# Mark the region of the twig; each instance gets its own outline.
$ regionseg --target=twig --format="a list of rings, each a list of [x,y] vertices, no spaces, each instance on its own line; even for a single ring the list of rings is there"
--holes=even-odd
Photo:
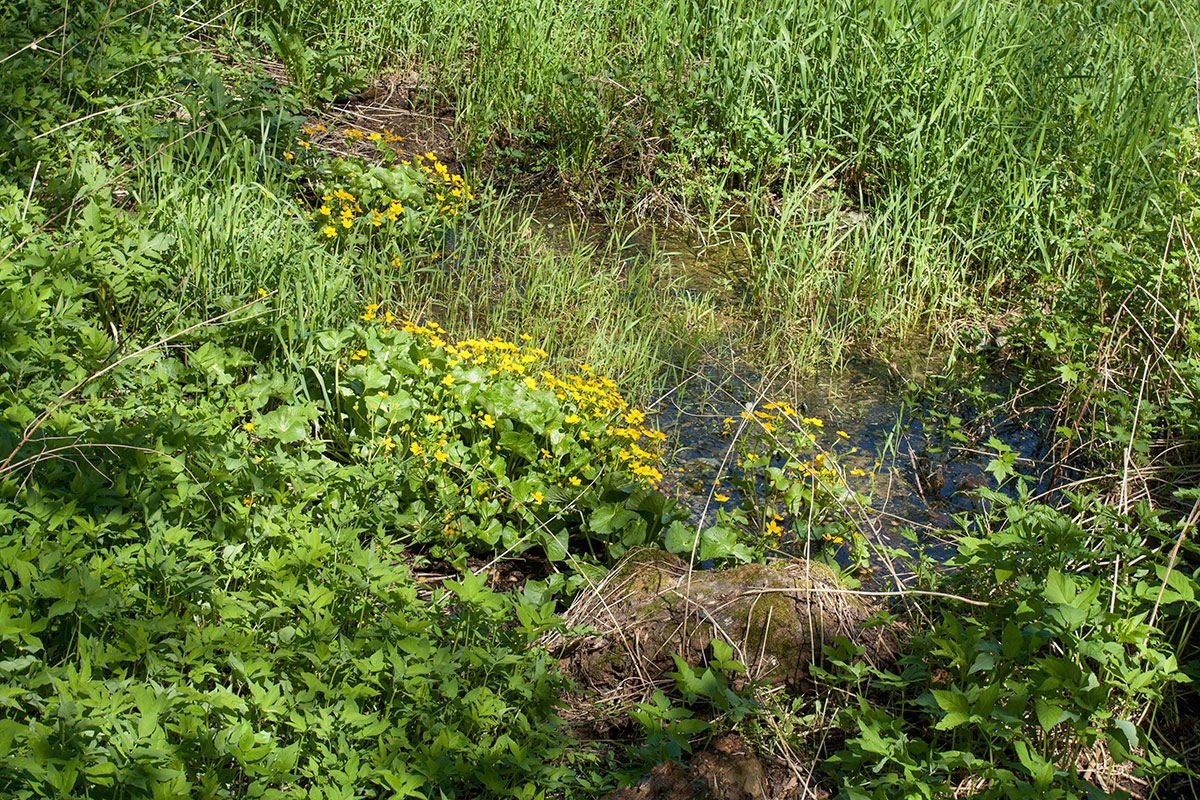
[[[1149,625],[1154,625],[1169,578],[1176,563],[1179,550],[1191,527],[1195,525],[1200,516],[1200,497],[1198,497],[1193,506],[1191,511],[1183,524],[1179,535],[1171,551],[1168,564],[1161,583],[1154,607],[1148,621]]]
[[[29,191],[23,208],[21,218],[22,222],[25,221],[28,209],[32,196],[42,161],[40,159],[35,166],[35,169],[32,177],[30,183]]]
[[[980,607],[991,607],[990,603],[948,593],[924,590],[879,591],[853,590],[811,586],[800,588],[761,588],[743,592],[742,596],[767,593],[801,593],[810,592],[845,595],[882,597],[919,595],[945,598]]]
[[[99,116],[116,111],[122,111],[153,101],[172,98],[182,93],[180,90],[171,93],[148,98],[103,109],[81,117],[73,119],[54,128],[32,137],[34,141],[43,138],[66,128],[93,118]]]

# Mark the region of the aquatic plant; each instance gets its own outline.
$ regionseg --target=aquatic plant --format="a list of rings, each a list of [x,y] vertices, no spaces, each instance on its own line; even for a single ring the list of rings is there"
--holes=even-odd
[[[680,516],[673,503],[654,490],[661,479],[659,445],[665,434],[646,426],[645,414],[630,406],[611,379],[595,375],[586,364],[560,376],[545,369],[546,351],[494,338],[452,341],[438,323],[399,321],[377,304],[368,304],[359,324],[322,337],[321,348],[336,360],[321,380],[325,394],[322,428],[345,458],[377,467],[390,464],[404,476],[392,498],[400,534],[409,544],[430,546],[432,555],[461,563],[468,553],[518,555],[537,547],[551,563],[585,556],[609,560],[633,546],[654,542],[662,529]]]

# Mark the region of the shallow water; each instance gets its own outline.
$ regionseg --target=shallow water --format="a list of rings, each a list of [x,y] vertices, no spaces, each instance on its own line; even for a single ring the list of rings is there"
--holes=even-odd
[[[922,385],[945,368],[945,359],[929,335],[890,345],[890,355],[854,354],[839,371],[796,378],[803,371],[757,363],[743,348],[753,337],[753,316],[746,310],[747,259],[736,245],[705,246],[686,233],[652,228],[615,230],[598,219],[584,217],[566,203],[550,197],[534,207],[532,227],[564,248],[584,241],[612,254],[614,245],[622,260],[650,260],[660,271],[683,279],[683,294],[714,307],[728,333],[725,346],[697,347],[688,362],[664,370],[661,390],[646,403],[674,448],[662,486],[688,507],[694,524],[713,524],[717,505],[735,506],[738,496],[725,479],[734,460],[724,422],[771,401],[783,402],[824,423],[824,445],[835,445],[839,463],[847,470],[859,469],[876,475],[870,508],[858,521],[859,530],[872,541],[911,551],[915,543],[899,531],[911,529],[921,547],[936,557],[947,558],[952,551],[952,531],[961,528],[954,515],[981,510],[982,501],[972,492],[978,485],[994,486],[985,469],[993,454],[983,445],[942,446],[938,430],[926,430],[932,412],[950,413],[950,399],[913,401],[912,385]],[[960,406],[956,410],[971,443],[985,442],[993,435],[1016,453],[1018,471],[1035,474],[1046,457],[1045,420],[1011,419]],[[1003,395],[1015,387],[998,372],[989,378],[989,389]],[[726,494],[732,499],[718,504],[712,495]]]

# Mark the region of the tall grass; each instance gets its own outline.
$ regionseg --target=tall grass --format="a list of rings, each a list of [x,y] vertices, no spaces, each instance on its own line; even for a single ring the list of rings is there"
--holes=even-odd
[[[1200,34],[1200,13],[1162,0],[1108,0],[1087,4],[1039,0],[695,0],[446,2],[442,0],[342,0],[331,6],[303,0],[281,10],[268,3],[247,5],[235,25],[252,31],[273,15],[306,32],[314,47],[348,47],[369,70],[415,69],[434,97],[454,102],[468,156],[502,143],[540,151],[557,172],[602,203],[621,188],[706,212],[714,225],[730,202],[749,203],[757,212],[746,227],[757,230],[753,280],[776,307],[777,337],[801,326],[849,341],[859,336],[943,321],[969,299],[982,306],[999,289],[1040,276],[1063,277],[1076,266],[1065,243],[1095,226],[1135,227],[1146,213],[1147,189],[1162,180],[1156,159],[1178,128],[1195,123],[1194,74],[1187,37]],[[814,170],[828,172],[837,205],[867,214],[867,226],[830,237],[836,221],[797,225],[810,186],[796,178]],[[840,322],[831,329],[826,323],[831,303]],[[754,202],[771,193],[777,202]]]
[[[677,302],[672,278],[659,279],[663,266],[652,261],[626,263],[618,240],[585,243],[577,236],[561,247],[530,233],[531,219],[515,199],[499,193],[478,207],[473,221],[428,244],[424,251],[395,265],[392,252],[373,245],[334,252],[314,235],[294,197],[295,187],[280,172],[261,168],[265,159],[246,141],[214,160],[207,151],[168,149],[141,164],[134,190],[149,213],[149,225],[174,237],[170,265],[189,314],[213,315],[237,306],[262,289],[275,293],[281,344],[290,348],[357,315],[365,303],[377,303],[403,318],[437,320],[458,337],[528,336],[560,359],[585,362],[597,370],[622,377],[633,394],[645,389],[673,358],[675,317],[662,311]]]

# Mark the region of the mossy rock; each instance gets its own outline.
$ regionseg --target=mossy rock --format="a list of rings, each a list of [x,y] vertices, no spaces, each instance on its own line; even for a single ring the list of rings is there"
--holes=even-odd
[[[585,687],[611,691],[628,682],[654,681],[675,668],[673,653],[697,668],[705,663],[712,640],[719,637],[733,648],[735,658],[747,666],[747,676],[754,680],[797,687],[808,673],[808,665],[821,662],[823,647],[842,635],[862,646],[873,664],[888,661],[895,652],[895,638],[891,629],[865,625],[878,609],[859,596],[846,593],[832,570],[824,564],[803,560],[745,565],[725,570],[690,570],[685,560],[659,549],[643,548],[629,552],[598,587],[580,594],[567,613],[568,628],[591,628],[589,633],[565,641],[561,665],[565,673]]]

